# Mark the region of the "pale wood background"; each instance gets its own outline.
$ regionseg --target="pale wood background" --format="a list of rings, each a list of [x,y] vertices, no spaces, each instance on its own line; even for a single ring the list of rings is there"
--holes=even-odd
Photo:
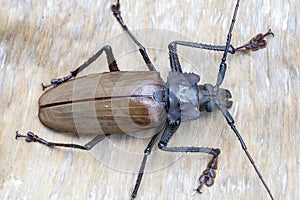
[[[21,1],[1,0],[0,17],[0,86],[1,95],[0,122],[1,126],[0,143],[0,199],[128,199],[137,177],[132,172],[138,169],[147,140],[139,139],[126,135],[110,136],[110,140],[99,145],[100,150],[93,153],[57,148],[52,149],[38,144],[28,144],[23,140],[14,140],[16,129],[25,132],[31,130],[43,137],[53,141],[73,142],[84,143],[77,136],[58,133],[43,126],[38,119],[38,99],[42,92],[40,83],[47,83],[50,79],[63,76],[80,64],[102,46],[109,43],[113,46],[120,68],[129,70],[146,69],[135,47],[122,31],[110,11],[111,1]],[[229,68],[223,86],[233,93],[234,106],[230,110],[257,164],[276,199],[300,199],[300,193],[300,144],[299,110],[300,112],[299,51],[298,42],[300,41],[298,0],[261,1],[254,0],[241,2],[232,42],[234,45],[241,44],[257,33],[267,31],[270,27],[275,34],[275,38],[268,38],[269,42],[268,48],[259,52],[229,56],[228,61]],[[198,186],[198,177],[211,157],[204,155],[178,154],[178,159],[174,162],[174,154],[158,152],[156,148],[147,165],[147,171],[138,194],[139,199],[268,199],[267,194],[233,134],[219,112],[212,114],[204,114],[200,120],[183,124],[170,145],[200,145],[218,147],[222,149],[216,181],[213,187],[203,189],[203,194],[194,194],[193,189]],[[156,1],[121,1],[123,18],[131,29],[135,30],[142,43],[149,47],[149,54],[165,79],[169,70],[167,44],[174,39],[185,39],[213,44],[224,44],[235,1],[199,0],[180,0]],[[179,48],[184,70],[197,72],[202,78],[201,82],[215,82],[219,62],[222,54],[187,48]],[[86,73],[102,71],[107,69],[104,55]],[[128,148],[129,153],[125,154],[118,151],[118,147]],[[146,28],[159,28],[154,31]],[[111,148],[112,144],[117,148]]]

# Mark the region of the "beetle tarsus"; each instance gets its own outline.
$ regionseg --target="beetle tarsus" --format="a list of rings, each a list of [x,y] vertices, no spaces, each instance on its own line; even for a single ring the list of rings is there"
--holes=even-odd
[[[46,85],[42,83],[41,85],[42,85],[43,92],[46,88],[51,87],[56,87],[58,85],[68,81],[69,80],[75,76],[71,73],[71,74],[68,75],[62,78],[52,79],[50,83],[51,84],[48,84]]]
[[[117,3],[116,4],[112,4],[111,9],[112,10],[114,15],[119,15],[120,13],[120,5],[119,0],[117,0]]]
[[[47,145],[47,141],[44,140],[38,136],[31,132],[28,132],[27,135],[23,135],[18,133],[20,132],[16,131],[16,137],[15,137],[16,139],[20,137],[24,137],[27,143],[28,142],[39,142]]]
[[[20,132],[16,131],[16,134],[15,139],[18,139],[20,137],[28,137],[21,134],[18,133]]]
[[[267,46],[267,42],[264,38],[270,35],[274,36],[274,33],[273,33],[270,28],[265,34],[261,33],[260,33],[255,36],[247,43],[235,49],[237,51],[242,52],[257,51],[257,50],[265,48]]]
[[[217,162],[218,154],[216,157],[215,155],[209,163],[208,163],[207,167],[202,173],[199,179],[200,184],[196,190],[197,192],[202,193],[201,190],[204,184],[209,187],[213,185],[215,177],[216,177]]]
[[[26,139],[31,136],[27,135],[29,134],[25,135],[19,134],[19,132],[17,130],[16,133],[15,139],[18,139],[20,137],[25,137]]]
[[[53,86],[51,84],[47,85],[46,85],[42,83],[41,84],[43,92],[47,87]]]
[[[131,196],[131,198],[129,199],[133,200],[137,197],[135,196]]]

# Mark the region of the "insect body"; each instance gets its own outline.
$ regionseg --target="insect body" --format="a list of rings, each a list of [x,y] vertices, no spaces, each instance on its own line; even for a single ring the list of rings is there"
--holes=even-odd
[[[17,132],[16,137],[25,137],[27,142],[38,142],[50,146],[60,146],[88,150],[106,137],[111,134],[138,131],[154,128],[156,132],[145,149],[143,159],[131,198],[135,198],[137,194],[143,175],[147,159],[159,135],[162,134],[157,146],[163,151],[176,152],[194,152],[211,154],[212,158],[199,178],[199,187],[196,189],[199,193],[203,185],[211,186],[216,176],[217,162],[221,149],[204,147],[169,147],[168,142],[183,121],[198,119],[203,111],[210,112],[219,109],[238,138],[243,149],[271,198],[273,197],[268,187],[257,168],[240,134],[236,128],[232,117],[228,110],[232,105],[231,94],[228,90],[220,88],[225,76],[227,66],[226,61],[228,53],[234,54],[239,51],[257,50],[266,46],[265,36],[274,35],[270,30],[264,34],[259,34],[243,46],[235,48],[230,44],[231,36],[239,5],[238,0],[235,9],[225,46],[218,46],[182,41],[175,41],[168,44],[171,69],[166,83],[160,78],[160,74],[155,69],[145,49],[130,31],[122,20],[119,1],[111,8],[115,17],[137,46],[150,71],[136,71],[128,72],[119,70],[110,46],[105,46],[94,55],[67,76],[62,78],[52,80],[50,85],[43,85],[43,88],[53,87],[44,93],[39,100],[39,119],[45,126],[59,131],[83,133],[101,133],[88,143],[84,145],[49,142],[30,132],[23,136]],[[196,73],[183,73],[177,54],[178,45],[224,52],[220,65],[216,85],[208,84],[198,85],[200,78]],[[100,56],[104,51],[106,55],[110,72],[74,78]]]
[[[192,73],[188,74],[170,72],[166,85],[161,78],[159,72],[153,71],[138,71],[126,72],[119,71],[100,74],[94,74],[71,80],[52,89],[44,93],[39,100],[39,116],[40,120],[45,126],[59,131],[72,132],[78,132],[78,128],[81,127],[80,133],[85,133],[90,134],[97,133],[101,133],[100,127],[103,133],[107,134],[138,131],[162,126],[167,118],[167,114],[166,110],[170,110],[168,119],[175,121],[180,112],[181,121],[193,120],[200,117],[200,111],[206,110],[211,112],[213,105],[209,105],[209,89],[210,85],[197,85],[200,76]],[[218,94],[218,99],[222,100],[222,104],[229,108],[233,103],[227,99],[232,96],[229,91],[221,89]],[[93,117],[98,120],[93,125]],[[90,87],[96,84],[96,88]],[[178,109],[178,104],[180,104],[180,111]]]
[[[165,121],[165,103],[157,101],[153,95],[155,91],[159,91],[165,88],[164,82],[160,77],[159,72],[149,72],[145,71],[137,72],[123,72],[120,71],[107,73],[90,75],[71,80],[52,89],[44,93],[41,97],[39,101],[40,106],[39,117],[42,123],[48,127],[61,131],[72,132],[78,132],[78,127],[81,133],[103,133],[107,134],[129,132],[152,128],[160,126],[161,122]],[[95,117],[97,120],[93,124]]]

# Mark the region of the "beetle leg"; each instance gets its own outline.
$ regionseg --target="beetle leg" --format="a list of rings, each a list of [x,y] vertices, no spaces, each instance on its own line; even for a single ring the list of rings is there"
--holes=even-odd
[[[179,61],[177,51],[177,45],[187,46],[188,47],[204,49],[208,50],[219,51],[223,51],[225,50],[225,46],[213,45],[209,45],[201,43],[190,42],[186,41],[173,41],[168,45],[170,60],[171,70],[174,71],[178,72],[182,72],[182,70]],[[229,53],[233,54],[235,53],[235,49],[231,44],[230,47],[228,50]]]
[[[266,48],[267,42],[264,38],[267,36],[271,35],[274,36],[274,33],[273,33],[270,28],[265,34],[261,33],[260,33],[255,36],[247,43],[235,49],[237,51],[243,52],[256,51],[260,49]]]
[[[225,51],[226,46],[216,45],[211,45],[200,43],[191,42],[185,41],[173,41],[168,45],[169,51],[171,70],[173,71],[182,72],[182,70],[179,61],[177,51],[177,45],[187,46],[188,47],[197,48],[216,51]],[[274,35],[270,28],[269,31],[264,34],[260,33],[255,36],[247,43],[237,48],[236,48],[229,44],[228,53],[235,54],[235,52],[243,52],[254,51],[265,48],[267,44],[266,40],[264,40],[265,37],[270,35],[274,36]]]
[[[104,134],[98,135],[93,139],[91,141],[84,145],[73,144],[69,143],[59,143],[49,142],[43,139],[31,132],[28,132],[27,135],[23,135],[18,133],[18,130],[16,133],[16,139],[20,137],[24,137],[25,138],[27,142],[38,142],[47,146],[52,147],[58,146],[62,147],[73,148],[84,150],[89,150],[94,146],[101,141],[107,136],[110,134]]]
[[[74,70],[68,75],[62,78],[54,79],[51,80],[50,84],[44,85],[43,83],[42,86],[43,90],[47,88],[52,86],[54,87],[67,81],[75,77],[82,71],[95,61],[103,52],[104,51],[106,55],[107,59],[107,64],[108,62],[110,72],[116,71],[120,71],[118,67],[115,59],[113,54],[111,46],[107,45],[103,47],[86,61],[77,68]]]
[[[149,143],[144,151],[144,156],[140,167],[139,172],[134,189],[131,195],[131,199],[134,199],[136,197],[140,184],[141,183],[144,172],[144,171],[146,164],[147,159],[150,154],[152,149],[154,145],[156,140],[157,140],[157,136],[159,135],[160,131],[159,131],[152,137]]]
[[[199,179],[200,185],[199,183],[199,187],[195,190],[201,193],[200,189],[201,189],[203,185],[209,186],[213,185],[214,181],[214,179],[216,176],[217,163],[217,159],[220,153],[220,149],[217,148],[217,149],[205,147],[167,147],[168,142],[169,140],[173,135],[176,131],[180,124],[181,123],[173,123],[175,124],[171,124],[167,125],[164,131],[158,146],[161,150],[171,152],[180,152],[189,153],[187,152],[196,153],[205,153],[213,155],[213,157],[209,163],[208,163],[207,167],[202,173]]]
[[[147,53],[146,48],[142,45],[128,28],[126,24],[124,22],[121,15],[120,6],[119,0],[117,2],[117,4],[113,4],[111,7],[113,14],[122,27],[124,31],[128,32],[127,33],[133,41],[139,48],[140,53],[142,56],[147,66],[150,71],[156,71],[156,70],[151,61]]]
[[[217,161],[218,156],[220,153],[220,149],[213,149],[215,154],[211,160],[208,164],[206,169],[204,170],[199,178],[199,181],[200,183],[197,189],[195,189],[197,192],[202,193],[201,190],[204,184],[209,187],[213,185],[215,177],[216,177],[217,163],[218,159]]]

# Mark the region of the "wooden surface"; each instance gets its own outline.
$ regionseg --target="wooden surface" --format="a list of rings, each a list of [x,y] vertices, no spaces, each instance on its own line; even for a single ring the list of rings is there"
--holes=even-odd
[[[46,147],[39,144],[27,144],[23,139],[15,140],[15,130],[25,133],[30,130],[52,141],[70,142],[84,144],[86,138],[68,134],[58,133],[43,126],[38,119],[38,99],[43,92],[39,83],[47,83],[53,78],[61,77],[66,75],[104,45],[111,44],[121,70],[147,70],[135,47],[123,32],[110,11],[111,1],[20,1],[0,0],[0,72],[1,109],[0,122],[1,126],[0,143],[0,199],[128,199],[134,185],[139,164],[142,158],[142,154],[152,132],[147,133],[116,135],[110,137],[91,152]],[[254,53],[239,54],[228,57],[228,68],[225,80],[222,86],[232,92],[234,104],[230,110],[258,167],[273,193],[276,199],[300,199],[300,144],[299,119],[300,109],[299,44],[300,38],[297,6],[300,2],[296,0],[262,1],[241,1],[238,17],[233,33],[232,44],[236,46],[244,43],[254,35],[272,28],[276,36],[268,38],[269,44],[268,48]],[[197,194],[192,190],[198,186],[198,178],[211,156],[199,154],[175,154],[160,152],[155,148],[146,168],[146,172],[137,199],[269,199],[266,192],[242,150],[236,138],[219,112],[212,114],[204,114],[200,120],[184,123],[170,142],[170,146],[203,146],[218,147],[222,149],[215,184],[211,188],[203,187],[203,194]],[[171,40],[182,39],[213,44],[225,44],[227,32],[232,15],[235,1],[200,0],[180,0],[154,1],[122,1],[121,9],[124,20],[148,49],[151,58],[165,80],[169,69],[167,46]],[[184,71],[198,73],[201,77],[201,83],[215,83],[218,67],[222,54],[203,50],[179,47],[179,51]],[[85,74],[107,70],[106,59],[103,55]]]

